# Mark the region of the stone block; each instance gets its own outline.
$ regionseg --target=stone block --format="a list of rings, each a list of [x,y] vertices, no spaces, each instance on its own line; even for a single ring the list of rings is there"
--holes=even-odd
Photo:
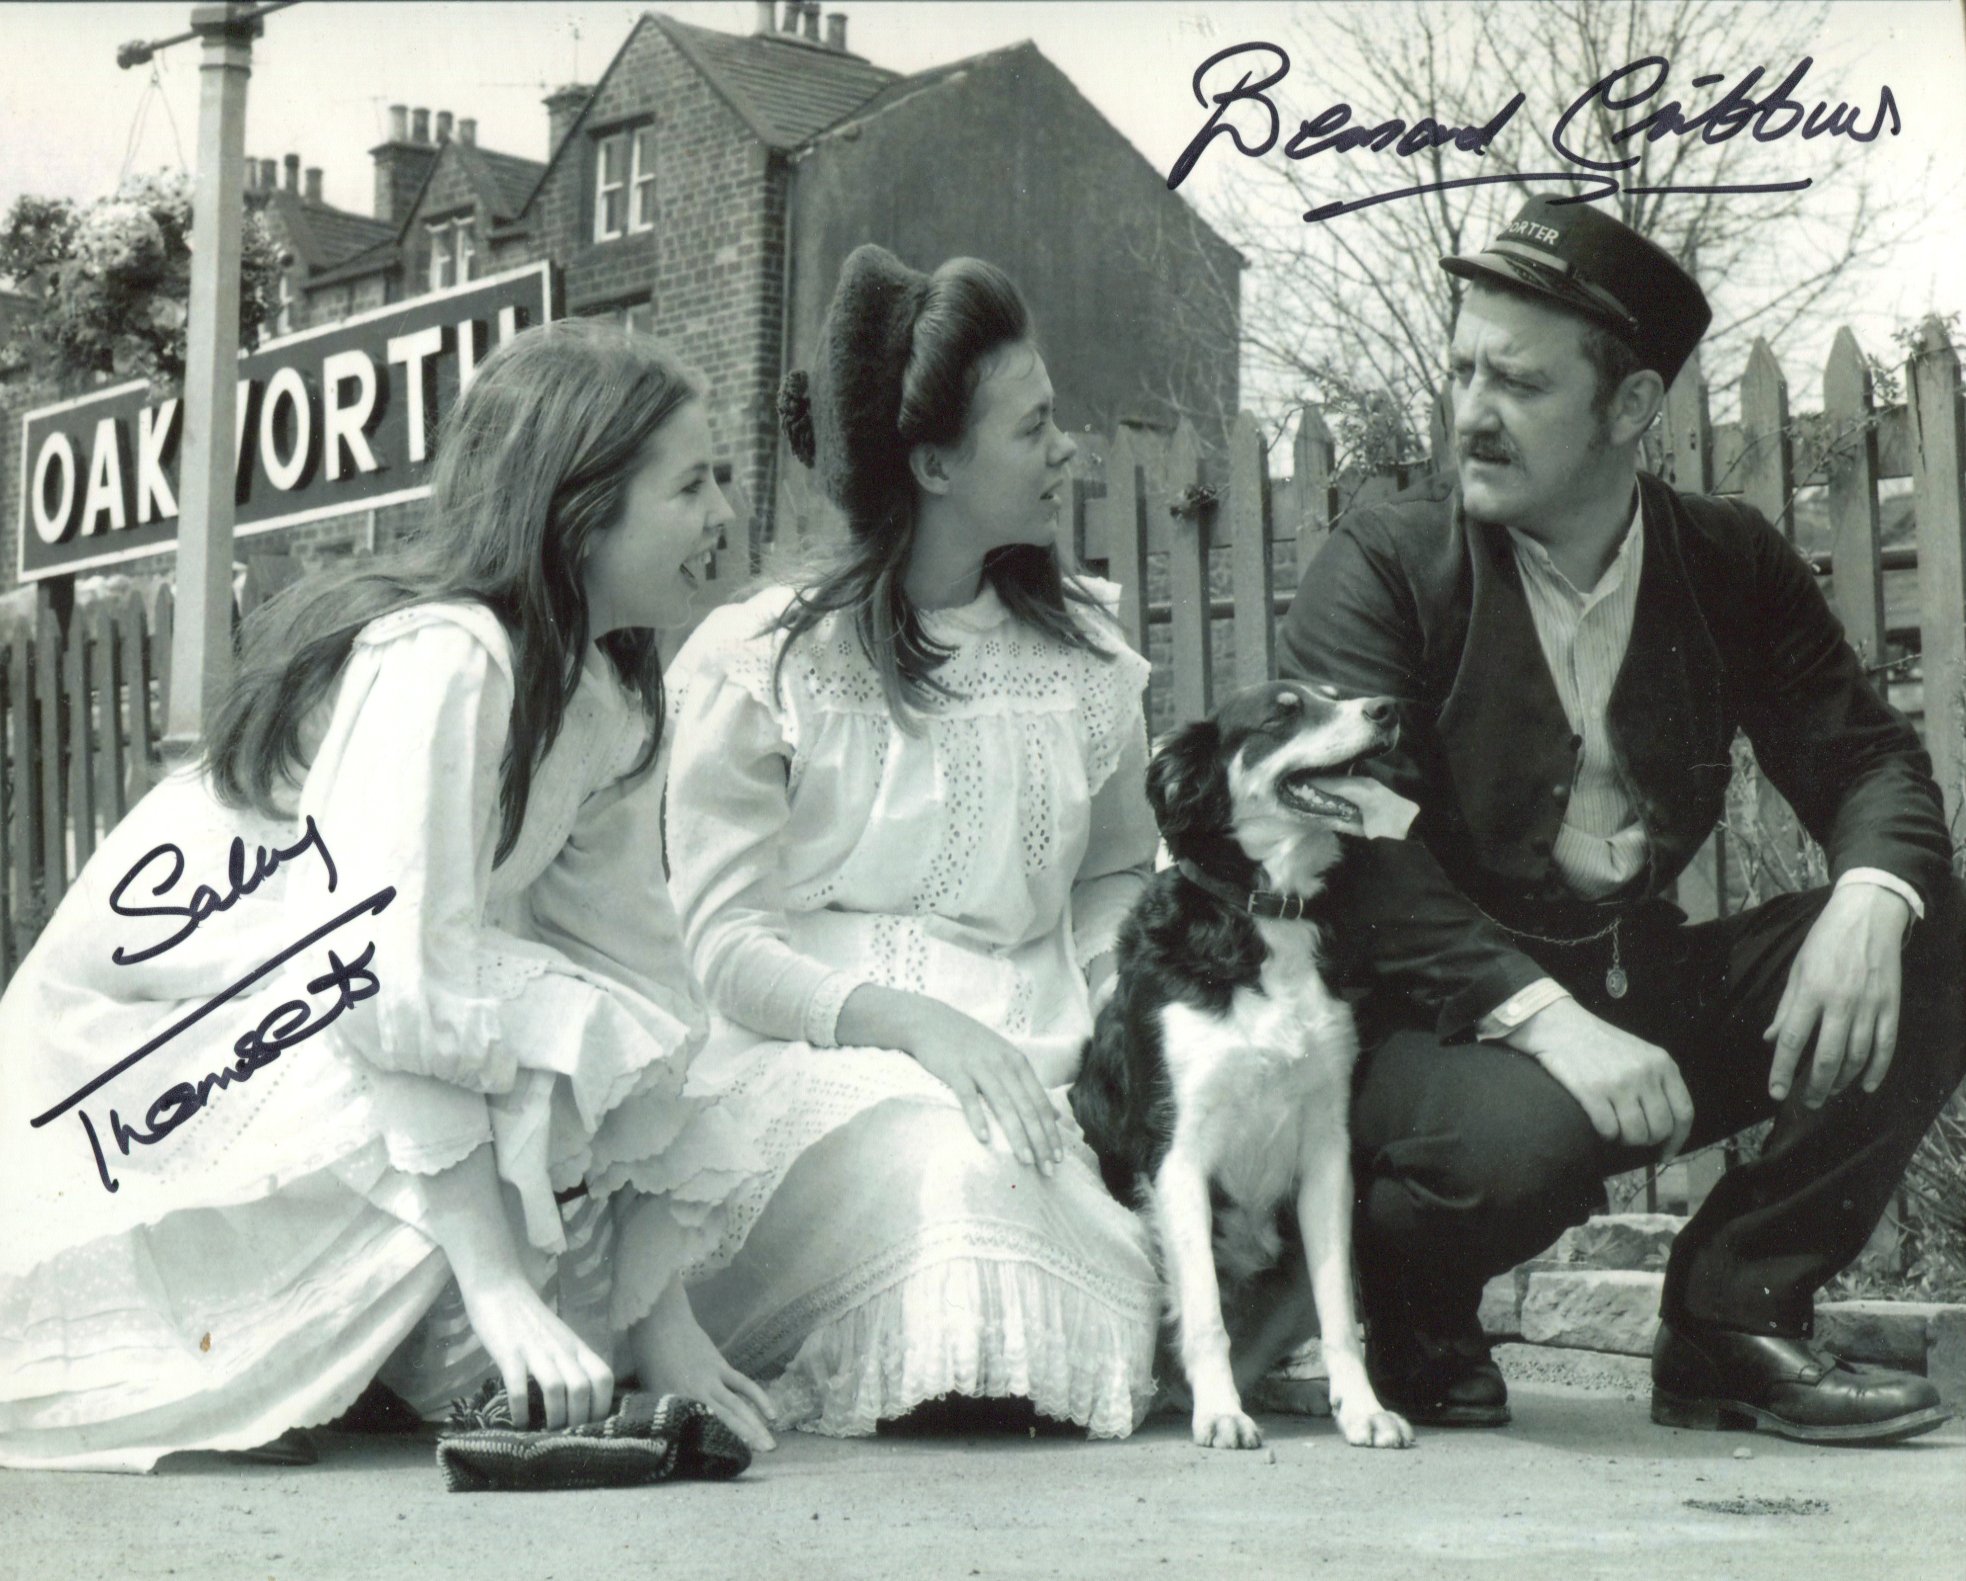
[[[1512,1271],[1492,1278],[1483,1289],[1478,1316],[1483,1332],[1491,1338],[1514,1339],[1522,1334],[1520,1295],[1516,1273]]]
[[[1935,1315],[1946,1308],[1940,1303],[1863,1299],[1818,1303],[1815,1312],[1815,1337],[1822,1345],[1848,1360],[1869,1362],[1921,1373],[1926,1370],[1928,1329]]]
[[[1662,1274],[1647,1271],[1623,1270],[1536,1271],[1528,1279],[1521,1310],[1523,1338],[1533,1343],[1649,1357],[1657,1324]]]
[[[1938,1389],[1944,1403],[1956,1410],[1966,1410],[1966,1305],[1949,1304],[1942,1307],[1932,1318],[1929,1329],[1926,1374]]]
[[[1624,1270],[1663,1270],[1673,1240],[1686,1220],[1674,1214],[1630,1213],[1596,1216],[1565,1231],[1550,1254],[1560,1264]]]

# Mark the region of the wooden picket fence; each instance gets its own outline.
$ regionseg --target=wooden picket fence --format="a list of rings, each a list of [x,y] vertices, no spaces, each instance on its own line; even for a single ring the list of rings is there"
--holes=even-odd
[[[0,647],[0,985],[10,976],[76,872],[136,799],[154,782],[162,736],[172,628],[172,594],[163,588],[149,607],[135,590],[83,605],[73,615],[66,643],[54,615],[43,608],[35,624],[18,624]]]

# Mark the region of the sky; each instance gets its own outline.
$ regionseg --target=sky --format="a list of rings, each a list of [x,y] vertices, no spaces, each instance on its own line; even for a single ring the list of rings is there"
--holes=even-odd
[[[266,19],[249,94],[247,152],[258,159],[294,153],[323,169],[328,202],[369,213],[372,185],[368,149],[386,136],[388,105],[398,102],[477,118],[482,145],[539,159],[547,152],[543,94],[565,81],[594,82],[645,5],[312,0]],[[923,3],[919,0],[827,0],[849,16],[849,47],[878,64],[906,72],[1030,38],[1161,171],[1169,168],[1206,117],[1189,88],[1194,69],[1212,52],[1243,40],[1288,37],[1306,7],[1250,1],[1046,0]],[[189,4],[0,3],[0,212],[22,192],[87,198],[112,191],[124,172],[177,166],[194,155],[198,113],[196,42],[160,54],[153,68],[117,69],[117,44],[184,31]],[[1892,210],[1915,204],[1934,212],[1928,236],[1848,307],[1861,339],[1881,350],[1889,328],[1932,310],[1966,311],[1966,33],[1959,0],[1852,0],[1834,5],[1810,89],[1868,104],[1887,82],[1903,112],[1904,135],[1869,145],[1863,157]],[[658,7],[704,26],[745,33],[754,24],[751,0],[670,1]],[[1218,142],[1182,190],[1204,205],[1242,165]],[[1362,112],[1375,104],[1369,66],[1355,93]],[[1279,92],[1287,110],[1308,116],[1324,106],[1290,100],[1288,83]],[[1756,63],[1753,38],[1742,38],[1736,70]]]

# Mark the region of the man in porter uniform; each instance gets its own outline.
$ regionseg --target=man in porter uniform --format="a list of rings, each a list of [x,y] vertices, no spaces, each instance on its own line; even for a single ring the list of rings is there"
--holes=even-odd
[[[1930,1120],[1960,1080],[1966,1027],[1966,897],[1953,874],[1941,798],[1913,729],[1880,698],[1800,557],[1758,513],[1735,502],[1682,494],[1636,468],[1639,442],[1712,315],[1697,283],[1662,250],[1592,206],[1535,198],[1486,251],[1442,261],[1469,284],[1451,346],[1458,478],[1343,520],[1305,578],[1282,632],[1284,674],[1401,702],[1401,744],[1368,770],[1421,807],[1410,840],[1361,842],[1337,882],[1367,984],[1354,1132],[1360,1199],[1358,1242],[1374,1384],[1387,1404],[1426,1424],[1501,1425],[1507,1397],[1475,1318],[1482,1283],[1539,1251],[1601,1201],[1603,1176],[1774,1118],[1759,1155],[1723,1178],[1673,1246],[1653,1363],[1653,1420],[1683,1427],[1756,1426],[1813,1442],[1878,1441],[1929,1430],[1949,1415],[1924,1378],[1841,1363],[1811,1342],[1813,1292],[1860,1251]],[[1736,728],[1829,858],[1830,884],[1695,927],[1663,896],[1720,817]]]

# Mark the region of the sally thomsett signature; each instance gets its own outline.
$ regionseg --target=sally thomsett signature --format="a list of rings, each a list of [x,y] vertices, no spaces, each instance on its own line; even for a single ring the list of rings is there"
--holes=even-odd
[[[113,1105],[104,1112],[105,1139],[85,1104],[109,1083],[173,1043],[295,958],[361,917],[378,915],[394,901],[396,888],[387,885],[306,933],[185,1014],[143,1045],[122,1056],[30,1121],[38,1129],[73,1111],[80,1120],[102,1188],[114,1194],[122,1185],[111,1171],[111,1152],[129,1158],[133,1147],[158,1145],[235,1083],[243,1083],[297,1045],[322,1032],[348,1010],[379,992],[372,941],[345,957],[335,947],[325,950],[325,968],[305,982],[304,995],[284,999],[230,1040],[230,1057],[196,1079],[170,1082],[146,1105],[140,1125],[131,1123]],[[111,892],[111,910],[120,917],[182,919],[173,932],[137,948],[121,944],[111,954],[115,965],[135,965],[172,950],[211,918],[251,895],[283,864],[310,853],[319,856],[329,893],[336,889],[339,875],[324,836],[310,815],[298,839],[286,847],[256,849],[248,860],[244,842],[235,838],[229,850],[225,888],[199,883],[182,902],[173,895],[186,870],[185,852],[173,841],[152,848],[129,869]],[[156,905],[126,904],[125,895],[142,880]],[[313,996],[332,995],[321,1005]]]

